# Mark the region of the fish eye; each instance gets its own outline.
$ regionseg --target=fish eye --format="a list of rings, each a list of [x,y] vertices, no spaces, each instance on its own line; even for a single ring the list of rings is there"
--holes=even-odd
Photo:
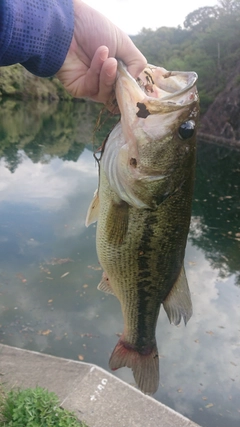
[[[195,129],[195,123],[193,120],[189,120],[181,124],[181,125],[178,130],[180,138],[186,140],[184,139],[188,139],[192,137],[194,133]]]

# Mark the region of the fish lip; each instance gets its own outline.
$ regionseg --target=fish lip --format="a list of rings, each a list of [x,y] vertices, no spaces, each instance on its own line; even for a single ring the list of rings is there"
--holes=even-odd
[[[179,96],[184,94],[191,90],[196,84],[198,77],[197,73],[193,71],[188,72],[174,71],[170,71],[168,77],[173,77],[177,76],[186,77],[187,81],[187,85],[183,88],[178,91],[171,93],[170,94],[163,97],[162,96],[162,100],[173,99],[179,97]]]
[[[198,78],[197,72],[192,71],[188,72],[176,71],[168,71],[163,68],[148,64],[147,66],[140,75],[137,82],[127,70],[127,68],[123,62],[119,60],[118,63],[118,67],[116,87],[116,94],[117,100],[121,114],[125,114],[126,103],[137,105],[137,103],[143,103],[147,101],[151,103],[158,103],[161,109],[160,105],[173,106],[174,109],[183,107],[192,104],[197,98],[195,86]],[[160,80],[155,85],[161,92],[161,97],[153,96],[145,90],[144,79],[146,82],[146,76],[149,69],[154,80],[154,73],[160,74]],[[167,92],[165,90],[166,86],[164,83],[169,77],[180,77],[183,83],[179,90],[174,90]],[[124,88],[128,90],[127,102],[122,98],[126,96]],[[193,88],[192,96],[187,96],[187,95]],[[163,94],[164,90],[167,94]]]
[[[115,92],[116,92],[116,97],[120,112],[124,116],[126,105],[133,107],[132,104],[137,104],[137,102],[141,102],[146,97],[144,93],[140,87],[137,82],[130,74],[127,70],[126,65],[122,61],[118,60],[117,76]]]

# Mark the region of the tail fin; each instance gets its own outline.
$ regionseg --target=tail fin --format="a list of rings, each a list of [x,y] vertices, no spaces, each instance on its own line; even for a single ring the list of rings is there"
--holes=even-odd
[[[159,363],[158,352],[156,342],[147,354],[142,354],[132,348],[121,338],[120,338],[111,356],[109,361],[109,365],[112,370],[117,370],[117,369],[125,366],[131,368],[133,372],[134,378],[140,390],[144,393],[149,394],[153,394],[157,391],[159,384]]]

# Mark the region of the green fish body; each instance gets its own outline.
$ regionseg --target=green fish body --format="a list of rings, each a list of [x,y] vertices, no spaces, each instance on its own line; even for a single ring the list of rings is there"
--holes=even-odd
[[[119,62],[116,96],[121,114],[121,120],[111,133],[106,143],[100,164],[100,179],[99,188],[89,209],[86,221],[87,225],[97,220],[97,251],[100,263],[104,271],[103,276],[98,288],[106,292],[113,293],[120,302],[124,320],[124,331],[112,354],[109,364],[112,370],[125,366],[132,368],[135,380],[141,391],[150,394],[156,393],[159,382],[159,363],[155,332],[160,307],[162,303],[172,324],[179,324],[182,317],[187,323],[192,313],[191,300],[183,265],[186,244],[191,214],[191,206],[194,178],[196,143],[196,127],[198,119],[198,97],[195,85],[197,78],[196,73],[169,73],[161,67],[147,66],[137,82],[131,77],[124,66]]]

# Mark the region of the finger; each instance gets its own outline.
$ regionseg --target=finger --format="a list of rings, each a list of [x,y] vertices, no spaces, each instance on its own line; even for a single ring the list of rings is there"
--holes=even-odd
[[[100,90],[106,91],[104,90],[106,89],[107,91],[110,87],[112,91],[112,88],[113,84],[115,83],[117,72],[117,60],[114,58],[108,58],[104,63],[101,70],[100,79]]]
[[[97,94],[98,94],[99,90],[100,78],[102,67],[104,63],[108,57],[109,49],[105,46],[100,46],[96,51],[91,62],[90,67],[87,71],[86,74],[84,84],[84,91],[87,97],[92,97]]]
[[[95,90],[93,90],[93,85],[91,81],[92,77],[96,77],[94,73],[89,69],[86,76],[85,81],[86,82],[85,86],[85,90],[86,96],[90,97],[93,100],[99,102],[106,103],[113,91],[113,87],[115,82],[117,71],[117,62],[115,58],[108,58],[103,64],[100,73],[97,77],[97,83],[95,82],[94,86]]]
[[[99,88],[98,99],[106,105],[108,109],[109,109],[113,112],[116,106],[114,102],[115,98],[114,87],[116,79],[117,73],[117,60],[114,58],[108,58],[103,64],[100,76]]]
[[[116,55],[116,57],[120,59],[125,63],[130,74],[136,79],[146,66],[147,65],[147,61],[143,54],[140,52],[131,40],[126,34],[122,33],[120,35],[122,39],[122,43],[119,43],[119,46]]]

